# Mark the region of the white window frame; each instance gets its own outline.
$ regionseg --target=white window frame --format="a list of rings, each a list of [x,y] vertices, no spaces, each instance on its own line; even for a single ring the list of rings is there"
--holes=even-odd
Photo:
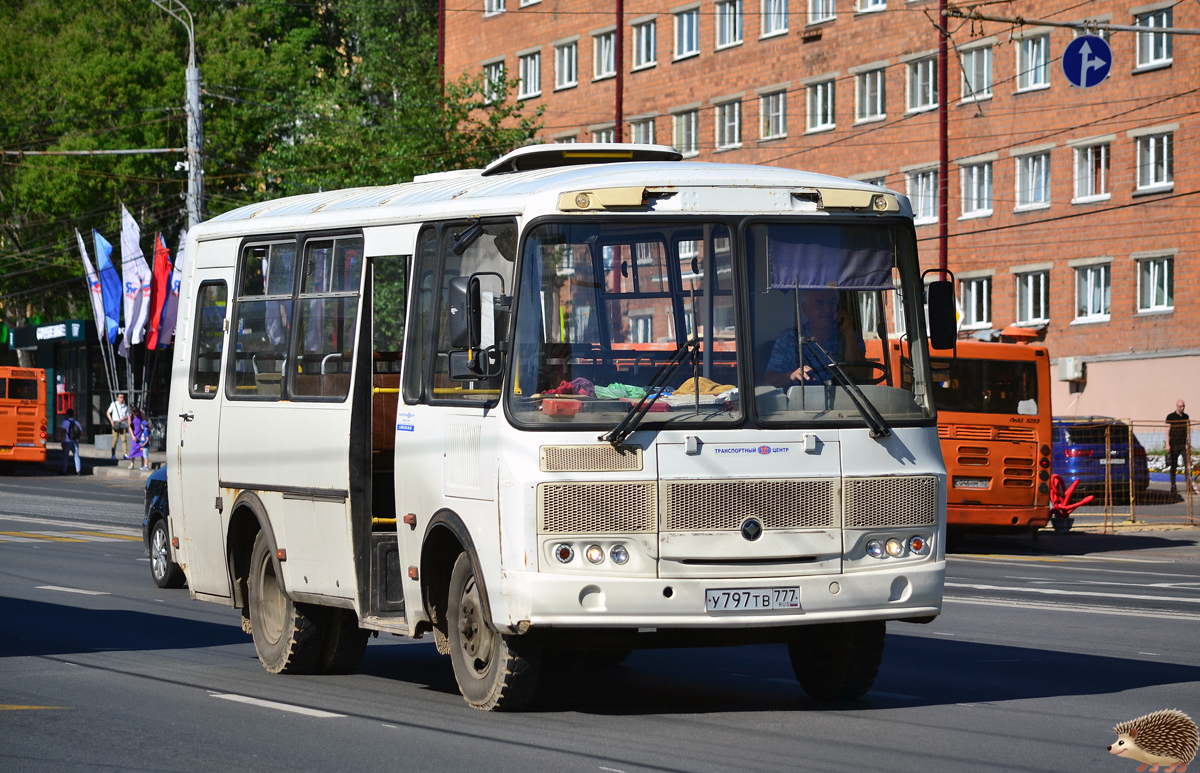
[[[921,112],[938,108],[939,96],[937,92],[937,57],[927,57],[907,63],[906,72],[906,98],[907,112]]]
[[[1083,203],[1107,200],[1111,198],[1111,193],[1109,188],[1111,164],[1111,148],[1109,142],[1074,147],[1074,197],[1071,203]],[[1098,164],[1099,180],[1095,178]]]
[[[743,41],[743,0],[720,0],[714,4],[715,13],[716,33],[716,49],[721,49],[733,46],[740,45]]]
[[[1049,88],[1051,64],[1050,59],[1050,36],[1046,34],[1026,37],[1019,40],[1016,47],[1017,61],[1017,92],[1024,92]]]
[[[1051,203],[1050,151],[1044,151],[1015,157],[1015,211],[1022,211],[1047,208]]]
[[[1136,69],[1165,67],[1173,62],[1173,35],[1162,31],[1136,32]],[[1165,8],[1141,15],[1135,18],[1135,26],[1143,27],[1149,30],[1163,30],[1173,27],[1173,8]]]
[[[789,0],[762,0],[762,23],[761,36],[765,38],[787,33],[789,29]]]
[[[1076,267],[1075,286],[1075,322],[1084,323],[1109,321],[1111,313],[1111,263],[1099,263]]]
[[[689,110],[673,115],[673,129],[674,145],[685,158],[699,155],[699,110]]]
[[[836,18],[836,0],[808,0],[808,15],[807,24],[811,25],[833,20]]]
[[[693,8],[674,14],[674,59],[678,60],[695,56],[700,53],[699,30],[700,8]]]
[[[715,145],[718,150],[728,150],[742,147],[741,118],[741,100],[734,100],[716,105],[714,112],[716,118],[715,125]]]
[[[993,76],[993,46],[988,45],[961,52],[962,86],[962,102],[968,102],[980,101],[992,98]],[[974,81],[973,76],[979,76],[979,84]]]
[[[858,8],[857,9],[859,13],[865,13],[878,12],[886,10],[886,0],[859,0]]]
[[[555,47],[554,51],[555,59],[555,90],[559,90],[578,86],[578,41],[573,41]]]
[[[523,8],[529,6],[540,3],[542,0],[519,0],[519,7]]]
[[[1172,311],[1174,308],[1174,255],[1161,255],[1137,260],[1137,305],[1138,313]]]
[[[657,32],[656,20],[651,20],[632,26],[633,60],[633,69],[638,70],[653,67],[657,64],[657,48],[656,44]]]
[[[984,161],[960,166],[962,202],[962,219],[991,216],[993,213],[994,190],[993,185],[993,161]]]
[[[484,0],[484,17],[497,15],[506,11],[506,0]]]
[[[1175,150],[1172,131],[1136,137],[1136,157],[1137,163],[1136,188],[1138,192],[1171,190],[1174,186],[1173,171]]]
[[[486,104],[490,104],[503,95],[497,90],[497,83],[503,79],[506,73],[505,61],[499,61],[484,65],[484,100]]]
[[[599,80],[615,76],[616,72],[615,53],[615,42],[616,34],[614,30],[594,35],[593,58],[593,80]]]
[[[960,279],[960,285],[962,316],[961,329],[968,330],[988,329],[992,327],[992,276],[981,276]]]
[[[615,128],[613,127],[602,129],[591,131],[592,138],[592,142],[597,143],[611,143],[615,142]]]
[[[523,99],[535,98],[541,95],[541,51],[536,51],[519,56],[519,77],[517,99]]]
[[[908,195],[912,204],[915,225],[923,225],[937,223],[939,210],[938,203],[939,185],[937,168],[914,171],[906,174],[906,179]]]
[[[865,122],[882,120],[886,118],[886,68],[881,68],[860,73],[855,76],[856,98],[856,122]]]
[[[775,139],[787,137],[787,91],[778,91],[773,93],[763,94],[760,98],[760,138],[765,139]]]
[[[807,121],[807,132],[820,132],[832,130],[836,127],[836,81],[832,79],[817,83],[809,84],[806,89]]]
[[[632,143],[641,144],[655,144],[656,126],[656,118],[648,118],[630,122],[630,137]]]
[[[1043,270],[1016,274],[1016,320],[1018,325],[1035,325],[1049,322],[1049,270]],[[1040,314],[1033,313],[1040,310]]]

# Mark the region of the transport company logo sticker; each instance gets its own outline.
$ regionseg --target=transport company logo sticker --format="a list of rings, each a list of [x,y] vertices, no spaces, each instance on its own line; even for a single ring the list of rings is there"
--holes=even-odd
[[[397,431],[413,432],[415,428],[414,424],[408,423],[398,423],[396,427]],[[415,418],[415,414],[411,412],[405,412],[397,414],[398,419],[406,419],[410,421]]]
[[[790,448],[786,447],[773,447],[764,445],[755,447],[745,447],[741,446],[733,447],[718,447],[714,449],[715,453],[720,454],[745,454],[768,455],[775,453],[786,453],[790,452]]]

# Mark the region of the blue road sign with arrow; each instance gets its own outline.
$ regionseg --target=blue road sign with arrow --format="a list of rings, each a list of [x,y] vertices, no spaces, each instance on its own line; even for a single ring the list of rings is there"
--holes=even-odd
[[[1111,48],[1105,40],[1100,37],[1091,35],[1084,35],[1074,39],[1066,48],[1062,57],[1062,67],[1067,80],[1076,87],[1087,88],[1098,85],[1106,79],[1111,69],[1113,60]]]

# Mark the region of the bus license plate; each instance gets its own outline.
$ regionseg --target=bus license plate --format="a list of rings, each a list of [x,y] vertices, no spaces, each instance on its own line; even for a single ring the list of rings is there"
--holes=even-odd
[[[1123,459],[1102,459],[1099,460],[1101,465],[1125,465],[1127,460]]]
[[[956,477],[954,480],[954,488],[981,489],[987,489],[989,485],[989,479],[985,478],[962,478]]]
[[[784,609],[800,610],[800,595],[798,587],[782,587],[778,588],[740,588],[706,589],[706,611],[711,612],[736,611],[766,611]]]

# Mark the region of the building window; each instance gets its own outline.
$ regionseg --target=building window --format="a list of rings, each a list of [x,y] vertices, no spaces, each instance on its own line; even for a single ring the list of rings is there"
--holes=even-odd
[[[541,0],[520,0],[519,7],[526,7],[532,5],[537,4],[541,2]]]
[[[760,102],[761,127],[760,132],[762,139],[769,139],[783,137],[787,135],[786,94],[785,90],[762,96]]]
[[[1032,324],[1048,322],[1049,317],[1049,271],[1040,271],[1017,275],[1017,322],[1021,324]]]
[[[808,131],[822,131],[831,129],[835,127],[835,81],[831,80],[807,86]]]
[[[697,8],[678,13],[674,15],[675,33],[675,58],[678,59],[695,55],[699,53],[699,9]]]
[[[656,20],[632,26],[634,46],[633,57],[633,65],[634,69],[649,67],[656,64]]]
[[[596,143],[611,143],[615,142],[615,128],[607,128],[605,129],[596,130],[592,132],[592,141]]]
[[[1084,321],[1101,321],[1110,319],[1110,266],[1106,264],[1081,267],[1076,269],[1076,319]]]
[[[808,23],[812,24],[834,19],[836,14],[836,0],[808,0]]]
[[[961,167],[962,179],[962,216],[967,217],[978,217],[992,215],[993,201],[992,162],[977,163]]]
[[[631,142],[639,144],[655,144],[655,119],[651,118],[644,120],[631,122],[630,126],[631,130]]]
[[[485,10],[485,15],[492,15],[504,12],[506,9],[506,0],[484,0]]]
[[[1137,190],[1149,190],[1169,187],[1173,185],[1173,133],[1144,136],[1137,139],[1137,161],[1138,167]]]
[[[615,60],[615,32],[609,32],[594,36],[594,78],[597,79],[614,76],[616,71]]]
[[[1159,257],[1138,261],[1138,311],[1163,311],[1173,309],[1174,276],[1173,265],[1174,257]]]
[[[856,121],[883,119],[886,115],[885,76],[885,70],[881,68],[856,75]]]
[[[1018,72],[1017,85],[1018,91],[1047,87],[1049,83],[1050,60],[1049,47],[1049,35],[1024,38],[1020,41],[1017,49],[1018,53]]]
[[[716,122],[716,148],[721,149],[737,148],[741,146],[741,101],[735,101],[717,105],[715,110]]]
[[[991,97],[993,81],[992,66],[992,46],[987,46],[963,52],[961,58],[963,74],[962,99],[967,102]]]
[[[1108,199],[1110,196],[1108,182],[1110,164],[1108,143],[1084,147],[1074,149],[1075,165],[1074,195],[1076,201],[1086,201]]]
[[[878,178],[862,179],[861,182],[868,185],[872,185],[877,187],[886,189],[887,186],[885,177],[880,177]]]
[[[763,0],[763,8],[762,36],[766,36],[784,33],[788,30],[788,0]]]
[[[573,42],[555,47],[555,89],[561,89],[576,86],[578,82],[577,62],[578,58],[578,44]]]
[[[716,47],[720,48],[741,43],[743,38],[742,23],[742,0],[723,0],[715,4],[716,24]]]
[[[1136,17],[1136,25],[1148,31],[1137,33],[1137,67],[1161,66],[1172,62],[1172,34],[1160,31],[1173,26],[1173,8],[1169,8]]]
[[[860,0],[859,7],[859,12],[865,12],[882,11],[886,9],[886,0]]]
[[[1050,154],[1046,152],[1023,156],[1016,158],[1016,208],[1035,208],[1050,205]]]
[[[577,144],[577,136],[568,136],[566,137],[561,137],[554,140],[555,144]]]
[[[936,58],[931,57],[910,63],[907,68],[908,80],[908,97],[907,102],[909,111],[927,110],[936,107],[938,103],[937,84],[937,65]]]
[[[961,280],[962,306],[963,315],[961,327],[975,329],[991,327],[991,277],[980,277]]]
[[[698,155],[698,111],[694,110],[677,114],[673,117],[674,129],[674,142],[676,149],[680,151],[683,156],[688,157]]]
[[[519,71],[518,98],[523,99],[537,96],[541,94],[540,75],[540,51],[519,57]]]
[[[505,79],[505,63],[502,61],[485,65],[484,70],[485,77],[484,92],[485,103],[492,103],[498,98],[503,99],[505,95],[504,83]]]
[[[938,177],[936,169],[907,174],[907,180],[908,194],[912,204],[914,215],[914,223],[919,224],[937,223],[938,214]]]

